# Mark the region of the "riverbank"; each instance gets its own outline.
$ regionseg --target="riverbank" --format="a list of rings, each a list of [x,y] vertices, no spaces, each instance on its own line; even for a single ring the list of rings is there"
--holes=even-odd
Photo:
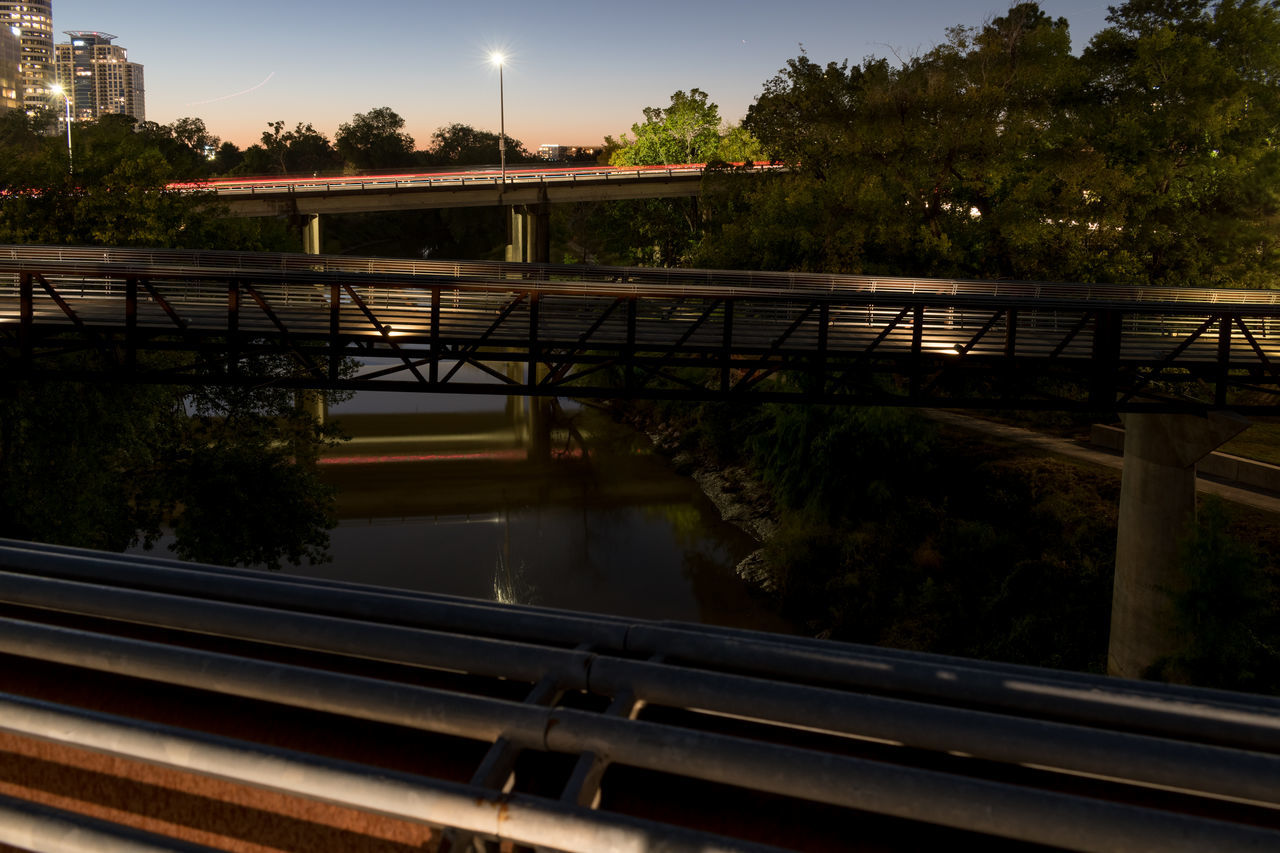
[[[777,533],[780,523],[780,511],[770,489],[745,466],[725,463],[714,457],[682,449],[687,426],[677,419],[667,420],[655,417],[656,409],[639,408],[623,409],[613,409],[614,417],[627,423],[648,438],[656,449],[668,459],[676,473],[693,479],[724,521],[733,525],[754,539],[759,546],[735,565],[734,572],[743,580],[769,594],[778,593],[778,582],[769,569],[764,547]]]
[[[694,478],[724,517],[751,533],[762,546],[738,567],[739,574],[767,591],[806,633],[848,641],[1100,673],[1105,666],[1120,477],[1109,454],[1105,461],[1058,458],[1045,442],[1021,443],[973,429],[972,423],[931,422],[916,412],[774,407],[740,408],[629,403],[622,417],[649,436],[677,470]],[[1206,513],[1213,541],[1243,543],[1241,548],[1218,549],[1232,558],[1196,567],[1207,589],[1218,595],[1209,614],[1196,610],[1198,647],[1196,665],[1213,680],[1200,683],[1267,692],[1280,669],[1274,638],[1280,637],[1280,529],[1266,513],[1247,506]]]

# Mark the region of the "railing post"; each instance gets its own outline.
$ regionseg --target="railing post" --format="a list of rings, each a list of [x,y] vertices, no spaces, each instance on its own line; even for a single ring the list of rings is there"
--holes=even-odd
[[[924,309],[923,304],[916,304],[913,308],[911,358],[910,383],[909,398],[914,401],[919,394],[923,362],[922,355],[922,344]]]
[[[637,327],[637,315],[638,311],[637,298],[634,294],[627,301],[627,326],[626,345],[624,355],[624,388],[628,391],[632,391],[635,385],[634,368],[634,363],[636,351]]]
[[[330,284],[329,307],[329,357],[328,370],[330,382],[336,382],[339,373],[341,358],[340,354],[341,348],[341,289],[340,284]]]
[[[1099,411],[1111,408],[1115,402],[1115,381],[1118,370],[1121,345],[1122,318],[1118,312],[1110,310],[1099,310],[1095,317],[1094,335],[1090,368],[1091,372],[1089,398],[1091,407]]]
[[[24,373],[31,369],[33,360],[34,332],[34,290],[33,273],[23,271],[20,275],[20,328],[19,332],[20,346],[20,356],[22,367]]]
[[[431,385],[436,386],[439,381],[439,365],[441,356],[440,347],[440,304],[442,296],[442,289],[434,286],[431,290],[430,337],[431,362],[429,369],[429,377]]]
[[[227,299],[227,341],[228,369],[234,375],[239,372],[239,345],[238,336],[239,302],[240,291],[238,280],[233,279],[228,282]]]
[[[538,353],[539,296],[538,292],[531,292],[529,298],[529,319],[530,317],[526,385],[531,395],[538,383],[537,370],[539,358]]]
[[[124,357],[125,371],[130,374],[134,373],[137,367],[138,325],[138,301],[137,297],[138,285],[137,278],[131,276],[126,279],[125,310],[125,348]]]
[[[724,302],[723,337],[720,385],[721,393],[727,395],[730,387],[730,373],[732,361],[732,348],[734,301],[727,298]]]
[[[1215,405],[1221,408],[1226,406],[1227,388],[1229,377],[1231,341],[1231,318],[1224,314],[1220,320],[1218,340],[1217,363],[1215,395]]]
[[[818,340],[814,371],[815,396],[819,399],[825,398],[826,368],[830,318],[830,304],[824,301],[819,305],[819,319]]]

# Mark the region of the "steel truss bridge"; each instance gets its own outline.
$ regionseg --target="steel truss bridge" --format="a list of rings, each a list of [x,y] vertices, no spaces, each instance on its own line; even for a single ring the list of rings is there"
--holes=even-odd
[[[135,851],[234,849],[361,851],[544,849],[580,851],[724,851],[887,849],[1262,851],[1280,847],[1280,700],[716,627],[569,612],[0,540],[0,843],[36,850]]]
[[[354,390],[508,395],[842,403],[881,405],[1102,411],[1275,413],[1280,410],[1280,291],[1136,288],[1101,285],[1015,283],[728,271],[390,260],[339,256],[0,246],[0,357],[9,376]]]

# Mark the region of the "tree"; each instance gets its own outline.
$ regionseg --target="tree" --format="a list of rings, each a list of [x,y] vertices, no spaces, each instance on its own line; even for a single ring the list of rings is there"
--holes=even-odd
[[[644,108],[645,123],[632,125],[633,140],[622,136],[610,161],[613,165],[624,166],[655,164],[667,165],[702,162],[715,159],[720,143],[720,122],[717,104],[709,102],[707,93],[695,87],[688,92],[678,91],[671,96],[671,103],[667,108],[649,107]],[[606,147],[612,141],[606,138]]]
[[[447,166],[491,165],[499,162],[499,134],[483,131],[462,123],[455,123],[438,129],[433,134],[428,155],[432,165]],[[507,163],[530,161],[532,157],[520,142],[508,136],[505,141]]]
[[[108,549],[155,542],[162,523],[172,523],[179,555],[207,561],[264,565],[322,559],[332,512],[332,496],[311,464],[322,446],[334,440],[332,432],[295,408],[292,394],[267,387],[249,390],[39,382],[21,380],[8,373],[0,375],[0,535]],[[220,218],[209,196],[167,189],[175,168],[166,157],[180,153],[170,132],[113,116],[77,127],[75,173],[68,174],[64,141],[43,135],[40,127],[13,115],[0,117],[0,133],[9,156],[0,165],[0,242],[236,249],[280,248],[268,243],[270,225]],[[102,369],[97,352],[72,349],[44,360],[69,371]],[[296,368],[279,358],[271,366],[282,376]],[[152,367],[168,366],[165,356],[154,355]]]
[[[403,131],[405,120],[388,107],[379,107],[367,113],[354,115],[351,122],[341,124],[336,135],[336,150],[351,168],[362,169],[398,168],[412,165],[414,158],[414,139]]]
[[[1083,57],[1092,75],[1091,98],[1098,106],[1087,112],[1090,139],[1105,158],[1112,179],[1100,194],[1101,205],[1116,211],[1119,242],[1112,259],[1116,278],[1137,283],[1273,285],[1280,262],[1280,238],[1275,227],[1280,201],[1280,6],[1265,0],[1132,0],[1110,10],[1110,27],[1095,35]]]
[[[209,152],[215,151],[222,142],[219,138],[209,133],[203,120],[198,118],[185,117],[176,120],[166,127],[169,133],[174,140],[192,151],[207,157]]]
[[[261,136],[261,144],[271,164],[271,171],[277,174],[314,173],[338,168],[341,164],[341,159],[329,140],[309,123],[304,124],[299,122],[293,130],[285,132],[283,120],[270,123]]]
[[[214,173],[225,175],[233,172],[244,160],[244,153],[234,143],[227,141],[220,144],[217,149],[214,159]]]
[[[1095,278],[1097,257],[1115,230],[1098,226],[1101,213],[1089,209],[1102,163],[1075,121],[1084,80],[1079,62],[1071,55],[1067,21],[1047,17],[1036,3],[1019,3],[981,27],[953,26],[946,42],[923,55],[894,64],[875,57],[853,67],[846,62],[818,65],[802,53],[768,83],[743,122],[769,157],[789,164],[789,174],[743,189],[742,200],[731,204],[737,220],[717,222],[699,250],[700,262],[854,272],[976,277]]]
[[[615,166],[669,165],[717,160],[721,142],[718,108],[701,89],[693,88],[689,92],[675,91],[667,108],[647,107],[642,110],[646,121],[632,125],[633,138],[622,135],[620,139],[605,138],[605,149],[611,152],[609,163]],[[627,263],[672,266],[680,263],[698,235],[701,225],[696,199],[652,199],[614,203],[603,219],[615,224],[611,241]],[[583,244],[584,238],[574,237],[572,243]]]

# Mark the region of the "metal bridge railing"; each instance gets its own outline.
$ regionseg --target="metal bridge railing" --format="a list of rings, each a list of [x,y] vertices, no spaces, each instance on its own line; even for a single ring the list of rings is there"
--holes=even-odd
[[[722,396],[747,392],[781,372],[807,371],[814,377],[806,394],[821,400],[919,405],[981,405],[985,400],[932,393],[957,373],[1018,380],[1021,387],[986,393],[986,398],[1013,409],[1066,403],[1027,396],[1025,378],[1047,373],[1090,387],[1089,406],[1127,405],[1163,382],[1211,382],[1214,407],[1248,405],[1267,412],[1280,406],[1280,291],[1211,290],[904,279],[777,273],[363,259],[324,256],[13,247],[0,250],[0,319],[20,334],[23,364],[36,368],[42,353],[58,353],[57,336],[74,331],[115,349],[174,348],[161,337],[184,334],[205,364],[236,359],[233,344],[309,350],[330,360],[352,356],[400,358],[419,384],[377,385],[398,390],[442,390],[415,368],[434,364],[431,376],[454,376],[453,364],[515,361],[544,366],[549,381],[524,393],[609,396],[597,375],[605,364],[644,372],[647,394],[661,395],[672,381],[687,386],[682,393]],[[850,396],[849,375],[867,371],[910,379],[910,394],[888,397],[869,385]],[[705,368],[714,374],[691,385],[672,371]],[[1260,390],[1275,397],[1230,397],[1232,390]],[[1202,408],[1173,394],[1160,405]],[[510,393],[517,389],[476,386],[470,393]]]
[[[5,541],[0,544],[0,651],[10,657],[8,685],[28,685],[27,695],[0,696],[0,731],[348,807],[444,830],[451,846],[469,836],[556,849],[759,850],[766,846],[803,849],[846,841],[853,824],[863,840],[899,850],[973,843],[973,834],[1069,849],[1262,850],[1280,842],[1280,700],[704,626],[627,619]],[[275,743],[299,714],[307,715],[310,737]],[[234,738],[199,726],[222,712],[236,716],[217,728],[244,732]],[[96,688],[66,699],[77,672]],[[456,759],[433,761],[455,752],[474,762],[459,780]],[[114,690],[130,691],[127,715],[109,700]],[[26,674],[51,667],[64,674],[62,682]],[[403,770],[406,745],[412,743],[414,773]]]

